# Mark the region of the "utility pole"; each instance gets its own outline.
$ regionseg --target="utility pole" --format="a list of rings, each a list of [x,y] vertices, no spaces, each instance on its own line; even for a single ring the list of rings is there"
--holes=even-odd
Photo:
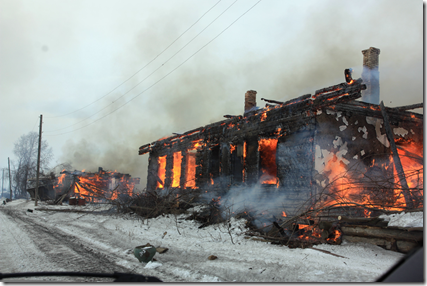
[[[35,195],[35,206],[37,206],[38,195],[39,181],[39,176],[40,160],[41,146],[42,128],[42,115],[40,115],[39,135],[38,153],[37,164],[36,182]]]
[[[3,193],[4,181],[4,168],[2,168],[2,188],[1,197],[3,197]]]
[[[11,181],[12,183],[11,179],[10,166],[10,160],[8,156],[8,165],[9,175],[9,179],[10,195],[10,200],[12,200],[12,194]]]

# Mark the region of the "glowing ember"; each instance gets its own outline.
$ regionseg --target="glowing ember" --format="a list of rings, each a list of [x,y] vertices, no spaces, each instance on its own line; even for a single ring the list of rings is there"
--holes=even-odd
[[[267,115],[265,110],[264,113],[263,111],[260,117],[260,121],[262,122],[266,120],[267,119]]]
[[[285,211],[282,211],[282,217],[287,217],[287,213],[286,215]]]
[[[368,211],[366,208],[364,211],[364,216],[366,217],[370,217],[371,211]]]

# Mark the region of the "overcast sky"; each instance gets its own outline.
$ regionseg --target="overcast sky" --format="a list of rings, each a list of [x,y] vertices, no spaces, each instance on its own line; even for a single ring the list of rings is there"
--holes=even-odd
[[[20,136],[32,131],[38,132],[39,116],[43,114],[43,138],[53,147],[54,157],[52,165],[68,161],[77,170],[96,171],[98,167],[130,174],[145,184],[148,155],[138,156],[138,147],[175,132],[182,132],[221,120],[224,114],[243,114],[244,95],[247,90],[257,90],[258,106],[264,107],[261,97],[278,100],[287,100],[332,85],[344,82],[344,69],[352,67],[355,71],[352,77],[360,78],[362,68],[362,50],[372,47],[380,49],[379,63],[381,100],[389,107],[423,102],[423,2],[419,0],[367,0],[363,1],[321,0],[278,1],[268,0],[212,0],[162,1],[134,0],[0,0],[0,106],[1,126],[0,167],[7,167],[7,157],[14,159],[13,146]]]

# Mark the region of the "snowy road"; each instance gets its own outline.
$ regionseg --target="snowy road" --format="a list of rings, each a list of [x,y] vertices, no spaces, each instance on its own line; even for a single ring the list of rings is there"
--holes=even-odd
[[[60,210],[72,209],[92,211],[88,213],[64,212],[35,210],[27,213],[27,209],[34,209],[34,201],[17,200],[0,207],[0,272],[4,273],[19,272],[62,271],[99,272],[105,273],[122,272],[155,276],[166,282],[326,282],[330,281],[351,282],[374,281],[404,255],[371,245],[344,243],[338,246],[326,245],[317,245],[316,248],[328,251],[343,257],[335,256],[311,249],[290,249],[286,247],[250,240],[244,238],[244,221],[233,221],[230,233],[222,225],[210,226],[199,229],[199,223],[183,219],[188,215],[180,217],[164,216],[144,221],[132,215],[118,215],[106,212],[107,206],[71,206],[40,206]],[[147,264],[141,263],[133,256],[133,247],[147,243],[169,248],[165,254],[155,254],[156,262]],[[97,278],[52,277],[54,278],[27,278],[39,281],[107,281]],[[209,260],[209,255],[215,255],[219,259]]]
[[[100,273],[128,272],[128,269],[115,264],[113,257],[105,253],[98,251],[90,245],[83,245],[78,238],[63,232],[58,229],[44,225],[23,211],[8,209],[0,212],[0,217],[2,226],[0,232],[1,239],[0,244],[2,256],[0,267],[3,273],[31,271],[70,271]],[[91,278],[68,278],[66,277],[62,280],[69,281],[86,281],[90,282],[97,281],[111,281],[111,279]],[[10,242],[16,243],[10,246]],[[56,280],[59,278],[54,278],[51,280]]]

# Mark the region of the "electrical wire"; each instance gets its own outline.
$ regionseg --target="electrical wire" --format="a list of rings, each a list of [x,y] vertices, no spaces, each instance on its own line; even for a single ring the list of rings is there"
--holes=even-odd
[[[109,113],[97,119],[86,125],[76,129],[66,132],[57,134],[47,135],[48,136],[55,136],[67,134],[87,127],[93,124],[110,115],[124,106],[133,100],[138,97],[164,79],[187,62],[187,61],[198,53],[216,39],[227,30],[242,17],[246,14],[262,1],[263,0],[260,0],[257,2],[242,14],[240,16],[224,29],[216,36],[200,48],[180,64],[168,73],[151,85],[132,98],[131,99]]]
[[[167,50],[178,40],[188,31],[196,24],[209,12],[217,5],[222,1],[220,0],[216,3],[210,8],[200,17],[188,28],[182,33],[173,41],[162,51],[146,64],[141,68],[120,84],[114,88],[109,92],[98,99],[92,102],[85,106],[68,113],[59,116],[47,117],[45,118],[57,118],[66,116],[72,114],[85,108],[92,105],[93,104],[104,98],[113,92],[127,82],[137,74],[144,69],[161,55]]]
[[[68,126],[59,128],[59,129],[44,131],[47,132],[53,132],[61,130],[72,127],[79,124],[84,121],[98,114],[107,108],[126,95],[151,76],[166,64],[186,47],[192,42],[202,33],[210,26],[220,17],[235,4],[238,0],[236,0],[222,12],[202,30],[188,42],[170,57],[152,72],[142,80],[137,83],[136,85],[109,104],[100,110],[80,121]]]

